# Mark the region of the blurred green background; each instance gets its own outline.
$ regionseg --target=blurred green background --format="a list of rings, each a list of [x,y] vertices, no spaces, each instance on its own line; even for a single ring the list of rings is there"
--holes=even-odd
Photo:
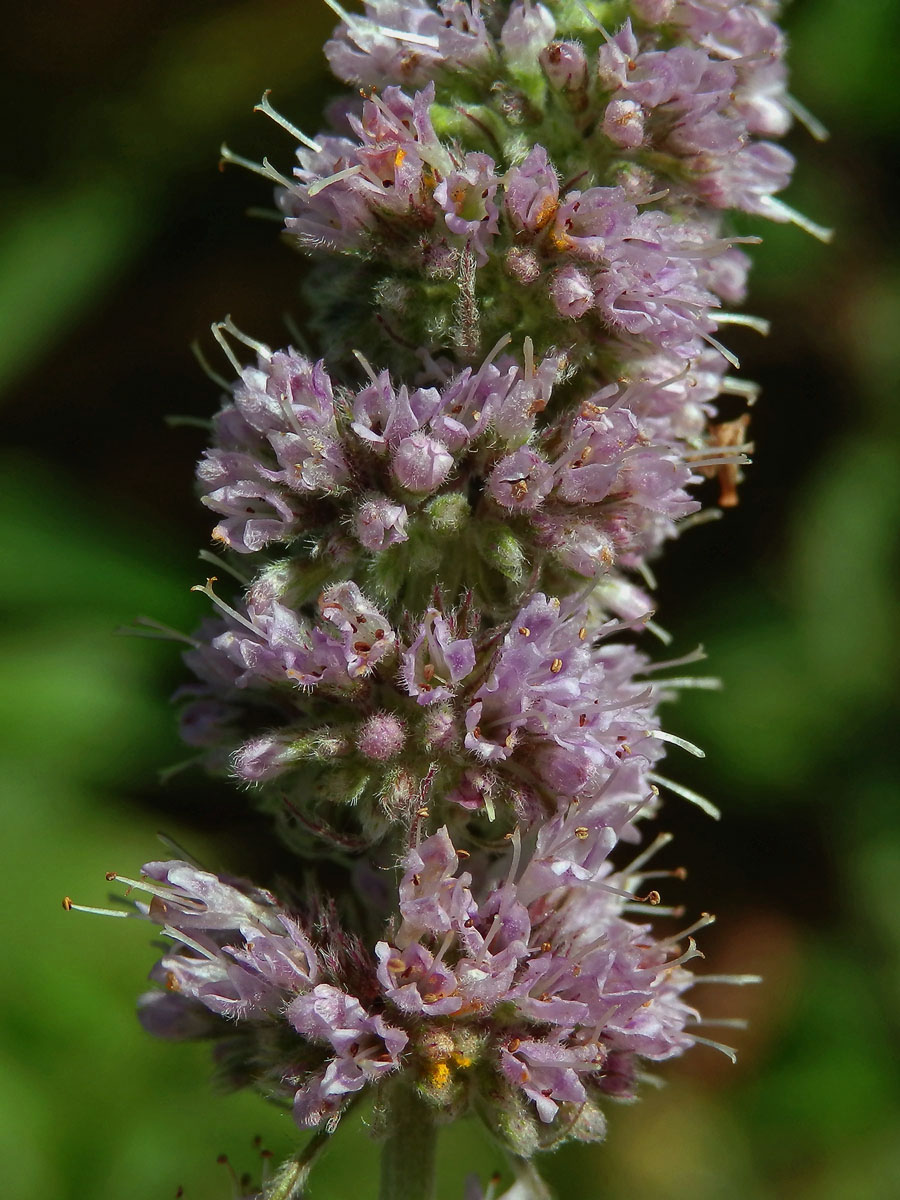
[[[208,522],[192,498],[192,469],[203,433],[164,425],[166,414],[209,415],[218,400],[187,348],[226,312],[256,336],[283,343],[285,311],[303,317],[295,299],[300,263],[248,209],[269,199],[260,180],[216,169],[218,141],[287,166],[290,141],[250,109],[267,86],[277,106],[310,131],[329,88],[319,47],[333,20],[323,3],[274,0],[37,0],[7,16],[1,82],[6,120],[0,248],[0,380],[4,434],[0,531],[4,569],[0,707],[7,929],[0,1031],[0,1154],[3,1196],[18,1200],[172,1200],[226,1200],[232,1188],[216,1156],[227,1151],[238,1170],[257,1170],[256,1133],[279,1155],[297,1142],[290,1119],[250,1096],[213,1097],[205,1048],[154,1043],[135,1024],[132,1003],[154,958],[144,926],[62,913],[61,896],[103,903],[106,870],[132,871],[158,853],[156,830],[164,827],[212,865],[250,873],[265,868],[248,849],[243,808],[227,790],[186,772],[161,785],[157,772],[181,757],[167,700],[180,675],[171,647],[114,636],[115,628],[141,613],[187,628],[203,607],[187,588],[204,574],[195,549],[208,543]],[[896,734],[890,715],[897,647],[891,587],[900,486],[896,386],[900,356],[900,258],[895,241],[900,20],[894,0],[797,0],[785,18],[793,39],[794,92],[833,130],[827,145],[792,135],[801,166],[788,201],[839,232],[828,250],[793,228],[760,228],[751,310],[773,319],[772,337],[729,339],[765,392],[753,419],[759,450],[738,510],[676,544],[660,568],[661,618],[683,653],[702,641],[726,691],[688,694],[667,725],[708,749],[705,762],[679,761],[671,770],[724,808],[718,825],[673,799],[663,817],[690,872],[684,902],[720,915],[703,942],[710,970],[761,971],[765,986],[707,998],[706,1012],[751,1017],[736,1068],[703,1047],[665,1070],[666,1087],[612,1113],[608,1145],[566,1150],[545,1165],[561,1199],[894,1200],[900,1192],[900,817],[891,762]],[[310,1193],[325,1200],[375,1196],[376,1153],[361,1127],[343,1132]],[[501,1160],[476,1130],[464,1126],[444,1138],[441,1200],[457,1200],[468,1169],[487,1177]]]

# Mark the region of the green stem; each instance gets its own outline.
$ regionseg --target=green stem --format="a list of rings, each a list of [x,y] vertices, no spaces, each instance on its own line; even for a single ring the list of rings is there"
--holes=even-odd
[[[265,1200],[298,1200],[303,1195],[312,1167],[331,1137],[331,1132],[324,1130],[315,1134],[300,1155],[283,1163],[277,1172],[274,1179],[265,1187],[264,1194]]]
[[[413,1089],[397,1080],[388,1095],[386,1124],[389,1132],[382,1149],[380,1200],[433,1200],[435,1183],[435,1166],[437,1131],[432,1112],[427,1104],[418,1097]]]

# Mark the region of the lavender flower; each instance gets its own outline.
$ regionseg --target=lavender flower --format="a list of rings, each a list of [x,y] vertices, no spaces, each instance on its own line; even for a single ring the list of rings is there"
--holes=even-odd
[[[332,107],[330,128],[310,138],[263,100],[259,105],[298,145],[291,175],[223,153],[271,180],[287,236],[310,258],[310,326],[324,357],[262,345],[225,320],[212,328],[236,374],[196,474],[224,569],[250,582],[232,599],[200,586],[219,612],[186,641],[193,681],[179,691],[183,736],[207,770],[232,774],[299,858],[294,891],[269,892],[182,861],[147,864],[130,886],[150,896],[133,909],[170,939],[139,1008],[145,1027],[164,1038],[212,1037],[221,1075],[291,1103],[298,1126],[320,1130],[264,1196],[298,1196],[318,1147],[366,1092],[385,1139],[382,1197],[427,1200],[431,1157],[408,1152],[412,1132],[426,1148],[434,1125],[473,1110],[521,1165],[508,1200],[544,1195],[529,1158],[567,1138],[602,1139],[606,1098],[633,1098],[643,1068],[709,1042],[689,996],[700,920],[675,934],[656,931],[650,917],[678,914],[647,881],[682,878],[681,869],[645,869],[669,835],[637,848],[666,787],[717,815],[710,803],[658,773],[667,744],[701,752],[661,728],[658,708],[686,681],[654,674],[695,657],[654,664],[632,637],[648,625],[650,562],[700,509],[707,480],[719,476],[719,507],[731,507],[748,450],[746,414],[720,414],[720,398],[756,399],[722,338],[735,322],[765,332],[765,323],[727,310],[743,302],[749,261],[725,218],[730,208],[828,234],[781,201],[794,161],[775,141],[802,111],[785,90],[784,43],[770,0],[640,0],[603,7],[607,29],[586,5],[553,0],[369,0],[357,15],[329,0],[341,20],[325,51],[336,75],[355,89]]]

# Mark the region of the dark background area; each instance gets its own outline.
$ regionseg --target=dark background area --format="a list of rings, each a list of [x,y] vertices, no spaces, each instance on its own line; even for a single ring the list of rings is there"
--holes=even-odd
[[[234,169],[217,173],[218,143],[287,168],[291,140],[251,108],[268,87],[278,108],[311,133],[330,90],[320,47],[334,20],[324,4],[267,0],[49,3],[7,16],[0,87],[6,118],[0,236],[0,395],[3,423],[0,530],[3,558],[0,749],[4,798],[5,972],[0,1033],[0,1151],[7,1195],[24,1200],[168,1200],[182,1184],[186,1200],[226,1198],[231,1186],[215,1156],[226,1150],[241,1170],[255,1168],[254,1133],[283,1153],[297,1141],[290,1119],[251,1096],[213,1097],[204,1048],[155,1044],[133,1021],[133,1001],[154,958],[145,927],[61,912],[61,896],[103,903],[106,870],[129,872],[160,853],[154,832],[161,826],[213,866],[252,873],[268,869],[247,843],[243,801],[190,770],[159,783],[158,772],[182,759],[168,698],[182,675],[173,647],[114,636],[139,613],[189,629],[204,607],[187,589],[206,575],[196,547],[208,545],[209,520],[192,496],[192,467],[204,444],[200,429],[166,426],[167,415],[210,416],[219,398],[189,352],[194,338],[216,360],[208,323],[230,312],[241,328],[275,344],[287,341],[285,314],[303,324],[297,286],[303,261],[278,241],[277,226],[246,211],[270,202],[266,183]],[[763,987],[699,997],[708,1015],[749,1015],[737,1068],[703,1047],[663,1071],[667,1086],[612,1114],[608,1145],[565,1150],[545,1165],[563,1200],[651,1196],[659,1200],[888,1199],[900,1195],[900,833],[892,701],[897,655],[894,585],[900,487],[896,387],[900,357],[900,260],[896,246],[899,10],[888,0],[798,0],[785,16],[793,41],[794,92],[833,132],[821,146],[798,128],[788,142],[800,161],[788,202],[838,232],[828,249],[795,228],[746,224],[761,235],[748,310],[772,320],[770,338],[732,331],[745,376],[764,385],[751,425],[758,449],[737,510],[685,534],[659,565],[659,622],[673,634],[675,655],[703,644],[724,691],[687,693],[666,726],[706,748],[703,762],[672,753],[667,771],[723,808],[719,824],[672,797],[662,818],[690,875],[673,900],[720,917],[703,939],[707,970],[762,972]],[[310,1194],[331,1199],[375,1195],[375,1149],[360,1128],[344,1132]],[[473,1127],[446,1136],[443,1199],[456,1200],[467,1169],[488,1176],[501,1160]]]

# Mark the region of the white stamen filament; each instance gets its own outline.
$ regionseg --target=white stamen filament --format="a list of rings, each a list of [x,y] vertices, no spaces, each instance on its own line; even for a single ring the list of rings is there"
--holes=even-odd
[[[771,326],[768,320],[748,314],[717,311],[715,318],[718,324],[748,327],[763,336],[768,336]]]
[[[829,139],[830,133],[826,126],[807,109],[803,104],[790,94],[785,94],[782,102],[784,106],[806,129],[813,138],[818,141],[825,141]]]
[[[694,977],[693,986],[703,983],[723,984],[734,986],[742,986],[759,984],[763,983],[763,977],[755,974],[705,974]]]
[[[703,339],[721,354],[729,363],[736,370],[740,369],[740,362],[738,358],[719,341],[710,334],[704,333],[702,335]]]
[[[262,113],[267,116],[298,141],[309,149],[318,153],[322,151],[322,145],[307,136],[277,111],[270,103],[268,98],[271,93],[267,88],[259,102],[252,111]]]
[[[691,688],[706,690],[721,690],[723,685],[721,679],[713,677],[690,676],[658,680],[658,686],[678,689]]]
[[[220,556],[208,550],[203,549],[198,552],[198,558],[202,561],[219,569],[223,569],[227,572],[240,584],[246,588],[250,587],[252,580],[248,577],[244,575]],[[199,645],[198,641],[191,644]]]
[[[790,222],[824,243],[830,243],[834,235],[834,231],[811,220],[779,199],[770,196],[765,198],[764,207],[773,219]]]
[[[694,1043],[705,1045],[720,1052],[730,1059],[732,1063],[737,1063],[737,1055],[734,1049],[726,1045],[691,1033],[691,1037]]]
[[[200,956],[205,958],[210,961],[214,962],[218,960],[219,955],[210,951],[184,933],[166,924],[162,930],[163,935],[167,936],[187,947],[197,952]]]
[[[694,804],[713,819],[717,820],[721,819],[721,811],[716,805],[698,793],[655,772],[648,773],[648,778],[655,783],[660,784],[682,798]]]
[[[319,179],[307,187],[307,198],[312,199],[327,187],[359,174],[364,170],[362,164],[358,164],[344,169],[324,178]]]
[[[280,173],[264,156],[261,164],[235,153],[223,142],[220,148],[220,156],[222,161],[239,166],[251,172],[287,188],[292,188],[293,182]]]
[[[124,910],[110,909],[78,904],[73,902],[67,897],[63,900],[63,906],[66,911],[74,911],[91,914],[117,918],[136,918],[139,914]]]
[[[195,585],[189,590],[204,593],[218,608],[258,637],[265,640],[265,634],[249,620],[243,616],[219,597],[212,588],[212,583],[215,582],[215,577],[210,577],[204,585]]]
[[[628,877],[637,871],[663,848],[673,840],[674,835],[667,832],[658,834],[653,842],[634,858],[630,864],[622,870],[621,875]]]
[[[703,750],[685,739],[681,738],[676,735],[659,730],[650,730],[647,736],[678,746],[698,758],[705,758],[706,756]]]
[[[355,349],[351,352],[357,360],[372,383],[378,385],[378,378],[370,362],[361,351]]]

